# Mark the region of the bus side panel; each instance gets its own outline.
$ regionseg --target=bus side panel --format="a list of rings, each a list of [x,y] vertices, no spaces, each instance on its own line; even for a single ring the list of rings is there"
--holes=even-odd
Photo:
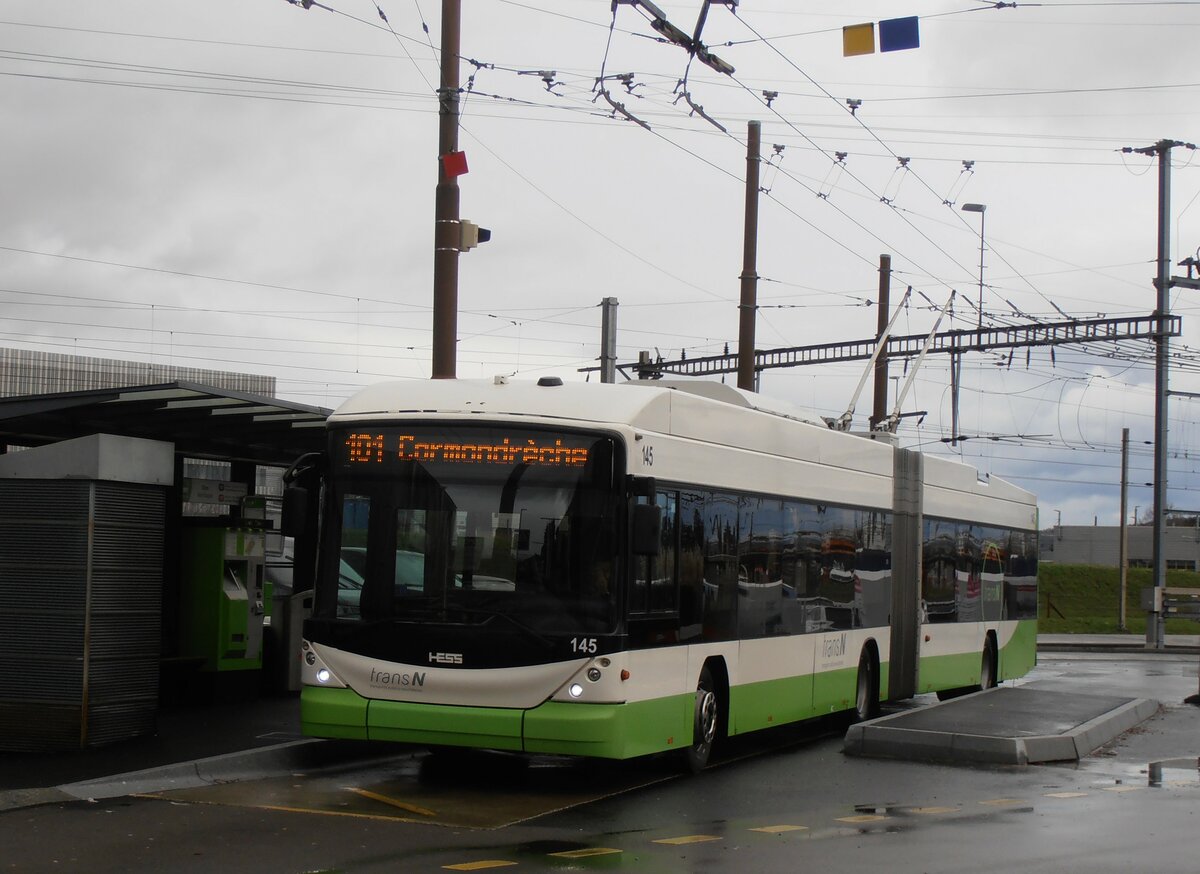
[[[812,715],[822,715],[842,711],[853,707],[857,688],[857,657],[854,666],[816,672],[813,678],[813,700]]]
[[[603,758],[622,759],[691,746],[695,694],[687,694],[616,705],[566,703],[552,701],[525,712],[524,730],[525,752],[578,755]]]
[[[814,635],[791,635],[745,640],[737,644],[737,658],[731,661],[729,735],[735,735],[812,717]]]
[[[809,675],[791,677],[736,686],[730,690],[731,710],[729,733],[735,735],[809,718],[814,715],[812,707],[813,677]]]
[[[1000,645],[998,679],[1009,679],[1024,676],[1036,665],[1036,649],[1037,623],[1035,619],[1017,621],[1013,623],[1005,623],[1000,630]],[[1006,641],[1004,635],[1007,630],[1009,635]],[[1004,626],[1012,626],[1011,629]]]
[[[368,739],[433,745],[464,746],[511,751],[522,751],[522,718],[524,711],[517,709],[487,708],[371,700],[368,711]]]
[[[301,729],[304,736],[361,740],[367,740],[367,715],[368,701],[349,688],[328,688],[305,686],[301,694]]]
[[[855,706],[860,658],[866,653],[873,652],[873,657],[879,660],[879,693],[881,698],[885,697],[888,689],[886,671],[888,663],[883,660],[890,651],[891,631],[886,626],[826,633],[820,635],[814,655],[813,698],[812,715],[822,715],[851,709]]]

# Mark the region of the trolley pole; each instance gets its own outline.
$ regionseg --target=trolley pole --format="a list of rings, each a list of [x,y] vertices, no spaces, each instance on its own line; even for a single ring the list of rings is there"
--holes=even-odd
[[[458,150],[459,78],[461,27],[461,0],[442,0],[441,49],[441,79],[438,91],[439,111],[439,144],[438,179],[435,198],[435,234],[432,369],[432,377],[436,379],[452,379],[456,377],[458,271],[461,240],[460,217],[460,193],[456,175],[447,172],[444,158]]]
[[[738,387],[748,391],[755,391],[755,356],[756,296],[757,283],[756,258],[760,157],[761,121],[751,120],[748,124],[746,194],[743,269],[740,277],[741,283],[738,362]]]

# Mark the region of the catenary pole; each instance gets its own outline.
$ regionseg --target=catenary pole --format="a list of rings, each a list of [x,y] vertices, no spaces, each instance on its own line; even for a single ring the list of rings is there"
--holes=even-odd
[[[1168,384],[1169,336],[1160,330],[1156,343],[1155,374],[1155,426],[1154,455],[1153,586],[1165,587],[1165,529],[1167,506]],[[1156,144],[1158,159],[1159,208],[1156,287],[1157,295],[1156,315],[1163,320],[1169,313],[1170,268],[1170,152],[1174,142],[1164,140]],[[1164,622],[1161,612],[1155,612],[1154,628],[1147,627],[1147,644],[1155,649],[1164,648]]]
[[[432,375],[434,379],[452,379],[456,377],[456,359],[459,255],[461,246],[460,197],[457,175],[448,172],[444,158],[458,151],[459,76],[461,27],[461,0],[443,0],[441,31],[441,77],[438,92],[439,109],[438,180],[435,197],[435,231]]]
[[[1128,576],[1128,524],[1127,519],[1129,455],[1129,428],[1125,426],[1122,430],[1122,452],[1120,502],[1119,567],[1118,629],[1123,632],[1127,629],[1126,605]]]
[[[873,406],[869,424],[872,431],[887,418],[887,387],[888,365],[886,346],[875,361],[873,392]],[[891,258],[890,254],[880,254],[877,325],[877,339],[881,341],[887,328],[890,315],[890,298]]]
[[[760,159],[761,122],[753,120],[748,122],[743,267],[741,275],[739,315],[738,387],[750,391],[755,391],[755,339],[757,275],[756,268],[756,247],[757,239]]]

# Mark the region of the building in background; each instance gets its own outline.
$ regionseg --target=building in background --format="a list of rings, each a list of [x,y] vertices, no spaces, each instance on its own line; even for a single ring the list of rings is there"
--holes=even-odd
[[[116,359],[107,359],[12,348],[0,348],[0,397],[61,393],[185,381],[272,398],[276,397],[276,377]],[[183,476],[192,478],[228,481],[231,466],[226,462],[194,459],[184,459]],[[279,469],[259,467],[256,472],[255,494],[277,496],[283,494]],[[189,504],[183,509],[186,515],[218,515],[228,511],[224,508],[215,508]]]
[[[1040,561],[1047,562],[1115,567],[1119,564],[1120,528],[1116,526],[1057,526],[1041,531],[1039,557]],[[1164,531],[1165,564],[1168,569],[1200,570],[1200,527],[1192,526],[1167,526]],[[1151,567],[1153,553],[1153,526],[1128,526],[1128,562],[1131,567]]]
[[[275,377],[142,362],[106,359],[20,349],[0,348],[0,397],[67,392],[182,381],[196,382],[224,389],[274,397],[276,390]]]

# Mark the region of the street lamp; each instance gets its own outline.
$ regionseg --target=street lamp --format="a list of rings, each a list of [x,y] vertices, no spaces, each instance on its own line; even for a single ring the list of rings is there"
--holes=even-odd
[[[980,263],[979,267],[978,328],[982,330],[982,305],[984,270],[984,232],[986,209],[986,204],[974,203],[967,203],[962,205],[961,210],[968,212],[975,212],[980,214]]]

